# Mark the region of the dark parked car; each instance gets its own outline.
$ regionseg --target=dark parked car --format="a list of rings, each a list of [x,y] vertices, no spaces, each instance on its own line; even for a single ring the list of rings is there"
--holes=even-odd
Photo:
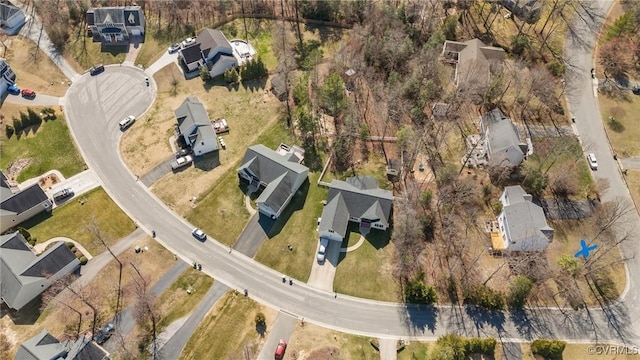
[[[96,335],[94,336],[94,340],[97,344],[101,345],[103,344],[110,338],[114,331],[114,325],[110,323],[103,327],[105,328],[100,329]]]
[[[91,76],[94,76],[104,72],[105,69],[102,63],[97,65],[93,66],[90,71]]]
[[[632,87],[632,90],[633,94],[638,95],[640,95],[640,86],[636,85]]]
[[[21,91],[15,84],[11,84],[7,89],[10,94],[15,95],[19,95]]]
[[[36,92],[30,89],[24,89],[20,91],[23,97],[32,99],[35,98],[36,94]]]
[[[183,157],[187,155],[191,154],[191,149],[187,149],[182,149],[178,150],[175,154],[176,159]]]

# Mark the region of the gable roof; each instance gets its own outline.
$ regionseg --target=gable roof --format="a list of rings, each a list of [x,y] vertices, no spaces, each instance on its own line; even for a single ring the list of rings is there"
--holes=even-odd
[[[185,138],[186,141],[189,137],[189,143],[196,143],[204,140],[205,139],[213,139],[214,151],[218,148],[215,131],[211,125],[211,122],[204,106],[197,97],[187,97],[179,107],[174,112],[181,133]]]
[[[525,153],[522,149],[523,146],[527,146],[521,141],[516,127],[509,118],[504,115],[500,109],[496,108],[482,115],[481,120],[483,131],[489,147],[490,153],[494,153],[506,150],[508,151],[512,151],[518,154],[518,158],[523,158]],[[520,165],[517,163],[513,165]],[[495,159],[499,161],[501,159]]]
[[[377,180],[369,176],[348,177],[347,181],[334,180],[330,183],[327,204],[323,209],[322,218],[319,227],[320,232],[331,229],[335,232],[340,234],[344,239],[347,224],[344,223],[345,213],[347,221],[350,217],[368,220],[374,223],[380,223],[388,228],[393,200],[393,195],[391,191],[379,189]]]
[[[196,38],[196,42],[199,46],[199,48],[202,52],[202,54],[205,58],[209,57],[211,50],[220,47],[223,53],[227,53],[225,54],[231,56],[233,55],[233,49],[230,43],[222,32],[222,31],[215,29],[205,28]]]
[[[19,214],[40,204],[49,199],[45,192],[40,187],[37,183],[23,190],[18,192],[7,198],[2,200],[0,204],[0,210]]]
[[[140,6],[127,6],[125,7],[100,7],[89,9],[86,14],[86,20],[88,25],[107,24],[123,24],[126,26],[141,26],[143,21],[143,14]]]
[[[257,178],[261,182],[267,184],[265,188],[256,201],[258,203],[264,203],[272,209],[277,211],[283,207],[292,193],[296,191],[294,187],[299,176],[308,172],[308,168],[296,162],[289,161],[287,157],[283,156],[261,144],[257,144],[248,148],[242,161],[238,171],[248,173]]]
[[[545,249],[553,237],[554,230],[548,225],[542,208],[531,201],[531,195],[527,194],[519,185],[506,187],[501,198],[503,205],[503,213],[505,230],[509,243],[507,248],[512,251],[540,251]]]
[[[93,343],[91,337],[81,336],[76,341],[68,340],[61,342],[46,330],[42,330],[40,333],[22,343],[15,357],[16,360],[49,360],[56,359],[79,360],[99,360],[108,359],[108,353],[103,349]]]
[[[459,42],[446,40],[443,49],[443,53],[457,53],[457,65],[456,69],[458,82],[462,79],[464,81],[487,81],[490,73],[491,65],[497,63],[502,63],[505,53],[504,49],[497,47],[489,46],[476,38],[463,42]]]
[[[14,309],[20,309],[44,291],[58,278],[79,267],[79,261],[63,242],[57,243],[39,256],[32,253],[25,240],[19,232],[0,236],[0,296],[8,306]],[[65,268],[69,272],[62,272]]]
[[[196,43],[181,50],[181,54],[186,64],[189,64],[202,60],[202,54],[201,50],[200,45]]]

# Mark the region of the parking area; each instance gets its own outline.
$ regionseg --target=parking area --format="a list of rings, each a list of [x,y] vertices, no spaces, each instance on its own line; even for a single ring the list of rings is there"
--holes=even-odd
[[[312,269],[307,284],[313,287],[330,292],[334,292],[333,283],[336,272],[336,267],[338,263],[341,251],[341,243],[333,241],[329,241],[329,244],[326,250],[326,258],[323,264],[318,263],[317,259],[314,255]],[[318,240],[316,239],[317,244],[316,255],[320,245]]]

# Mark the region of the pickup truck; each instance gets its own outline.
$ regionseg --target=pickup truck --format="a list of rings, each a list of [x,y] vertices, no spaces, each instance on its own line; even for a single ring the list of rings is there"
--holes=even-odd
[[[191,155],[187,155],[177,159],[171,164],[172,170],[175,170],[185,166],[190,165],[193,161],[193,159]]]

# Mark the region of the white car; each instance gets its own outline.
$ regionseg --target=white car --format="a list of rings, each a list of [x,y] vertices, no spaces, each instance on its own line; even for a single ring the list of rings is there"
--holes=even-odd
[[[587,158],[589,165],[592,170],[596,170],[598,169],[598,165],[596,157],[594,153],[589,153],[587,156]]]
[[[186,166],[192,163],[194,158],[190,155],[185,155],[187,156],[180,157],[175,160],[171,165],[173,170],[175,170],[184,166]]]
[[[222,136],[220,136],[218,137],[221,147],[224,149],[226,149],[226,144]]]
[[[181,45],[183,49],[195,43],[196,38],[194,37],[189,37],[181,42]]]
[[[329,240],[325,238],[321,238],[320,240],[320,244],[317,256],[317,260],[319,264],[320,264],[324,263],[326,256],[326,250],[328,246],[328,242]]]
[[[179,43],[175,43],[168,47],[168,53],[171,54],[175,53],[177,51],[181,48],[181,45]]]
[[[131,126],[136,119],[133,115],[129,115],[123,120],[119,122],[119,124],[120,130],[124,130]]]
[[[192,231],[192,235],[197,239],[201,241],[205,241],[207,239],[207,235],[201,230],[198,228],[194,228]]]

